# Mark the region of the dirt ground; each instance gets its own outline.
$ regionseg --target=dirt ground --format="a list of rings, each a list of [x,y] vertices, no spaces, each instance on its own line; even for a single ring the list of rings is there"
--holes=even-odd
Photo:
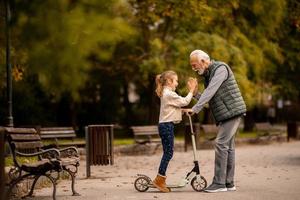
[[[291,141],[293,142],[276,143],[265,145],[254,145],[238,146],[236,149],[236,169],[235,182],[238,190],[234,192],[211,193],[195,192],[190,185],[181,189],[174,189],[169,193],[161,193],[154,189],[150,189],[145,193],[137,192],[134,188],[133,183],[138,173],[145,174],[151,177],[155,177],[160,160],[161,152],[155,154],[150,156],[146,155],[142,156],[116,156],[114,166],[92,166],[91,170],[92,178],[85,179],[86,175],[85,160],[81,160],[81,163],[76,184],[76,189],[82,196],[71,196],[70,181],[66,180],[60,181],[57,186],[57,199],[66,200],[92,199],[107,200],[140,200],[157,199],[166,200],[187,199],[191,200],[195,199],[208,200],[218,199],[225,200],[283,200],[281,199],[294,200],[300,200],[300,141]],[[168,183],[176,183],[193,167],[193,154],[191,150],[187,152],[175,152],[168,169]],[[208,184],[212,182],[214,167],[214,149],[209,150],[201,150],[197,151],[198,159],[200,161],[201,173],[207,179]],[[52,188],[44,188],[35,192],[36,196],[35,199],[51,199]]]

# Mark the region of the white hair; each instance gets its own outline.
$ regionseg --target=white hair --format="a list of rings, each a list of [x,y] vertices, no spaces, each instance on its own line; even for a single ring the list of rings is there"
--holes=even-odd
[[[190,57],[191,59],[193,56],[197,56],[198,60],[200,61],[201,59],[206,60],[210,60],[210,59],[209,55],[205,52],[201,50],[195,50],[191,52]]]

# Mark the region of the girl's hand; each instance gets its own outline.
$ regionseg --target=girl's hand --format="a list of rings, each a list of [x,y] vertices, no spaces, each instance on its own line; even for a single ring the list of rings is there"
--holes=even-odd
[[[189,92],[192,92],[194,96],[197,92],[198,88],[198,83],[196,78],[189,77],[191,78],[188,79],[187,86],[189,90]]]

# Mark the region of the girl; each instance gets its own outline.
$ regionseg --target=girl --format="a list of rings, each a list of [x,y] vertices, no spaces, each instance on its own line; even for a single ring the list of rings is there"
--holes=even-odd
[[[189,104],[193,96],[193,94],[196,89],[197,83],[196,79],[190,78],[187,84],[189,92],[186,97],[182,97],[178,95],[175,91],[178,84],[178,78],[177,74],[173,71],[166,71],[156,76],[156,93],[158,97],[160,97],[161,104],[160,107],[159,124],[158,126],[163,148],[163,155],[160,164],[158,173],[153,183],[161,192],[167,192],[171,191],[166,187],[166,172],[168,164],[171,159],[173,155],[174,137],[174,123],[179,123],[182,119],[182,114],[181,107],[186,106]]]

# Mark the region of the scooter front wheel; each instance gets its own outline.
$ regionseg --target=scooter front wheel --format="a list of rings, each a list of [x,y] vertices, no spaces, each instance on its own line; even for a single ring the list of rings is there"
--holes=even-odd
[[[135,180],[134,185],[136,190],[140,192],[146,192],[149,188],[149,184],[150,184],[149,180],[145,177],[141,176],[142,177],[139,177]]]
[[[196,176],[192,179],[191,184],[192,188],[196,191],[200,192],[204,190],[207,186],[207,182],[205,178],[202,176],[200,176],[200,180],[198,181]]]

